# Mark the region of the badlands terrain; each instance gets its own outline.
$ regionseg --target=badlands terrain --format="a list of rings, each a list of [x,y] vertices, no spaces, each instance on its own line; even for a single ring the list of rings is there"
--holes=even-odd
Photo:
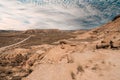
[[[35,29],[37,30],[17,31],[0,31],[0,80],[120,80],[120,18],[116,17],[111,21],[104,25],[90,30],[82,30],[70,31],[53,29],[47,30],[43,30]]]

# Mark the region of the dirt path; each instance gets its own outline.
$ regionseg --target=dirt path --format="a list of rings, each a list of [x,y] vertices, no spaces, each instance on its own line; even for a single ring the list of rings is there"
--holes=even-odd
[[[32,37],[33,36],[30,36],[21,41],[14,44],[3,47],[0,48],[0,53],[5,52],[3,51],[9,50],[9,49],[14,47],[26,41]]]

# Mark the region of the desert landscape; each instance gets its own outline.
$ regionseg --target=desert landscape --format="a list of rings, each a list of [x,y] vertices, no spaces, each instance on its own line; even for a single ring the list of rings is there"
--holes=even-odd
[[[88,30],[70,30],[48,29],[34,29],[23,31],[7,31],[1,30],[0,33],[0,80],[120,80],[120,16],[117,16],[111,21],[107,23],[102,26],[92,29]]]

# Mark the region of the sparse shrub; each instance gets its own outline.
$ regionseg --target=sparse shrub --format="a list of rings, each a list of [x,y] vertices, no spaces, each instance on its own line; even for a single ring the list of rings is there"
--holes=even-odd
[[[93,31],[93,33],[98,33],[97,29],[96,31]]]
[[[103,64],[105,64],[105,61],[100,62]]]
[[[31,69],[27,69],[25,72],[27,73],[22,77],[27,77],[29,74],[33,72],[33,70]]]
[[[11,75],[13,72],[9,70],[5,72],[6,74]]]
[[[68,64],[69,63],[74,63],[74,62],[73,58],[69,55],[67,55]]]
[[[101,41],[101,43],[107,43],[105,41]]]
[[[97,67],[93,67],[92,70],[97,70]]]
[[[67,63],[73,63],[74,62],[73,59],[71,59],[67,61],[69,62]]]
[[[13,80],[21,80],[22,78],[18,76],[16,76],[11,79]]]
[[[20,54],[18,54],[15,58],[15,60],[17,63],[21,63],[23,61],[24,57]]]
[[[113,39],[116,39],[116,36],[114,36]]]
[[[80,72],[84,72],[84,70],[82,66],[80,64],[77,68],[77,74]]]
[[[76,80],[75,79],[75,75],[72,71],[71,74],[72,79]]]
[[[90,67],[86,65],[85,68],[89,68]]]
[[[28,70],[29,74],[33,72],[32,71],[34,70],[30,69]]]

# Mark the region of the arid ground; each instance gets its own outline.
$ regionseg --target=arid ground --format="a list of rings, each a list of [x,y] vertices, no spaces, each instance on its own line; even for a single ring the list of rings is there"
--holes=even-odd
[[[18,31],[0,31],[0,80],[120,80],[120,18],[118,17],[102,26],[89,30],[75,30],[71,31],[63,30],[52,29],[44,30],[34,29],[36,30]]]

